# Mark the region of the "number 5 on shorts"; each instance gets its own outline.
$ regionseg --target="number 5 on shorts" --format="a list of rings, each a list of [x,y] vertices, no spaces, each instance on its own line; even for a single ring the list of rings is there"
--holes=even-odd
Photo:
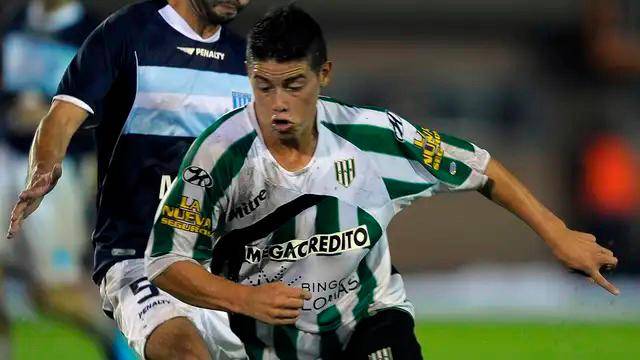
[[[148,293],[137,301],[138,304],[141,304],[150,299],[160,294],[158,289],[154,285],[149,282],[147,277],[143,277],[133,282],[130,286],[132,293],[136,296],[148,290]]]

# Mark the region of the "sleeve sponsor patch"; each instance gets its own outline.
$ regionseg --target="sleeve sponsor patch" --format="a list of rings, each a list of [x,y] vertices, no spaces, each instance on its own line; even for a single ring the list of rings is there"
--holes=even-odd
[[[160,223],[174,228],[211,237],[212,235],[212,219],[202,212],[201,206],[199,201],[182,195],[179,206],[172,206],[168,204],[164,204],[160,215]]]
[[[188,166],[183,172],[182,177],[185,182],[201,187],[205,188],[209,188],[213,186],[213,180],[210,174],[205,170],[197,166]]]
[[[427,166],[432,168],[435,170],[439,170],[442,162],[444,151],[441,145],[441,135],[436,131],[423,128],[417,131],[414,140],[414,145],[422,149],[423,163]]]

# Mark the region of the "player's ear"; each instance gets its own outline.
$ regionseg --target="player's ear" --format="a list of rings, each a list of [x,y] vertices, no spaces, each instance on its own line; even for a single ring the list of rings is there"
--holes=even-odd
[[[321,67],[319,73],[319,78],[321,87],[324,87],[328,85],[330,81],[330,77],[332,68],[332,61],[328,61],[321,65]]]

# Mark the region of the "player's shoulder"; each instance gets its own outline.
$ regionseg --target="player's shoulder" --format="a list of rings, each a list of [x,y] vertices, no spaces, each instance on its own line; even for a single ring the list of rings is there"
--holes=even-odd
[[[408,122],[386,108],[374,106],[362,105],[354,105],[329,97],[321,96],[319,100],[319,105],[323,112],[322,120],[321,121],[323,125],[337,135],[346,139],[352,142],[360,138],[371,138],[383,141],[391,135],[400,141],[404,138],[405,128],[409,129],[411,126]]]
[[[257,132],[251,122],[248,105],[230,111],[219,118],[202,133],[195,141],[192,150],[201,152],[204,151],[210,154],[216,154],[220,155],[241,145],[238,144],[250,145],[257,136]]]
[[[385,128],[388,127],[388,118],[390,111],[382,107],[366,105],[355,105],[330,97],[324,96],[320,96],[319,101],[319,105],[324,111],[323,122],[329,124],[354,125],[366,125]]]

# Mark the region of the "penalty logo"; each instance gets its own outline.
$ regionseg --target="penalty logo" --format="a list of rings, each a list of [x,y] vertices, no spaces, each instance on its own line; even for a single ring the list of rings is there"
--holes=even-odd
[[[182,177],[185,182],[201,187],[207,188],[212,187],[213,183],[212,177],[203,169],[197,166],[191,166],[186,168],[183,172]]]
[[[334,163],[336,178],[337,182],[345,187],[349,187],[353,181],[356,175],[355,170],[355,162],[354,157],[350,159],[342,160],[335,161]]]

